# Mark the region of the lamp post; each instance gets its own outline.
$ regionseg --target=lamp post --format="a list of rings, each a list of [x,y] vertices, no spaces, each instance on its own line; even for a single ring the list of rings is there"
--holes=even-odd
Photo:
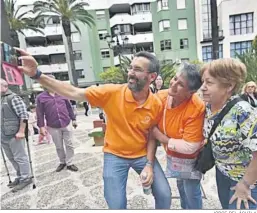
[[[121,55],[123,51],[123,48],[127,45],[129,38],[126,36],[125,36],[124,32],[119,32],[118,28],[115,28],[114,31],[114,37],[116,40],[116,44],[115,46],[115,41],[108,33],[105,37],[105,39],[107,42],[110,50],[111,48],[113,51],[118,53],[119,61],[121,67]],[[119,37],[120,35],[120,39]],[[121,38],[121,42],[120,40]]]

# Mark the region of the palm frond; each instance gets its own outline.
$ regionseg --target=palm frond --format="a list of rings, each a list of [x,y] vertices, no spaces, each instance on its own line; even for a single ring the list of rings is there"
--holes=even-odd
[[[19,20],[23,18],[23,16],[29,13],[33,13],[33,10],[28,10],[30,11],[27,11],[23,13],[18,16],[17,15],[17,19],[19,19]]]
[[[81,31],[79,27],[76,22],[72,22],[72,24],[76,29],[79,33],[81,36]]]
[[[29,7],[26,5],[22,5],[18,7],[13,16],[14,17],[16,17],[18,18],[20,15],[17,17],[17,14],[19,13],[20,9],[21,9],[25,7]],[[31,11],[31,10],[30,9],[30,11]]]
[[[89,4],[85,2],[79,2],[81,3],[77,3],[73,5],[72,4],[68,7],[70,7],[70,10],[83,9],[84,9],[84,6],[89,6]]]

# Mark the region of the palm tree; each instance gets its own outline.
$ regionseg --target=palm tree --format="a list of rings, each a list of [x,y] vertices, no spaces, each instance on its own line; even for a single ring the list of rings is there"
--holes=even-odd
[[[170,63],[165,63],[161,64],[160,75],[161,75],[163,80],[164,88],[168,88],[169,86],[170,79],[174,77],[176,73],[176,66],[177,66],[176,62],[168,62]]]
[[[65,37],[63,37],[63,41],[66,36],[68,48],[68,52],[66,56],[68,62],[69,70],[69,77],[73,85],[78,86],[77,76],[75,67],[73,51],[71,39],[71,23],[75,27],[77,31],[81,34],[81,32],[77,22],[78,21],[91,27],[94,23],[94,17],[85,10],[83,6],[89,6],[89,4],[85,2],[77,2],[77,0],[49,0],[47,1],[36,1],[34,4],[34,12],[37,13],[37,19],[42,20],[45,18],[51,19],[53,16],[57,16],[60,18],[62,26],[64,31]]]
[[[18,37],[18,33],[20,33],[24,35],[23,31],[28,29],[37,32],[44,34],[40,29],[44,28],[44,24],[35,19],[35,20],[30,17],[25,17],[28,15],[33,15],[33,11],[31,10],[26,10],[26,12],[20,13],[20,10],[25,7],[28,7],[25,5],[19,6],[15,9],[16,0],[4,0],[4,7],[6,14],[9,26],[9,34],[11,42],[11,46],[19,47],[20,45]],[[27,94],[31,92],[27,90],[26,84],[24,84],[20,90],[21,91],[17,91],[17,89],[15,89],[20,95],[24,97],[26,103],[29,103]],[[23,79],[25,82],[25,78],[23,75]]]
[[[19,44],[18,33],[20,33],[24,35],[23,30],[29,29],[30,30],[34,30],[32,31],[43,33],[39,28],[44,28],[44,24],[43,23],[38,21],[39,20],[34,20],[31,18],[25,16],[32,14],[32,10],[27,11],[20,14],[19,13],[22,8],[27,7],[26,5],[22,5],[16,8],[15,10],[15,5],[16,1],[14,0],[4,0],[4,5],[7,16],[8,21],[10,28],[10,37],[12,41],[12,46],[16,46],[19,47]]]

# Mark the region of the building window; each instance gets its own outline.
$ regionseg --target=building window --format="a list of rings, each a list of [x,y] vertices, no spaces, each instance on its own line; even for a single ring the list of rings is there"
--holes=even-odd
[[[252,47],[252,41],[244,41],[240,42],[236,42],[230,43],[230,57],[236,58],[234,57],[236,57],[236,53],[240,55],[242,54]]]
[[[119,33],[120,32],[121,32],[125,34],[125,35],[129,35],[132,34],[132,26],[129,24],[120,24],[122,25],[118,25],[114,27],[112,27],[112,34],[114,34],[114,29],[117,28]]]
[[[187,19],[179,19],[178,22],[178,29],[181,30],[186,30],[187,28]]]
[[[79,32],[75,32],[71,33],[71,41],[75,43],[76,42],[80,42],[80,36]]]
[[[202,58],[204,62],[208,62],[213,60],[212,53],[212,45],[208,45],[210,46],[206,46],[202,47]],[[221,44],[219,44],[219,58],[223,58],[223,45]]]
[[[253,33],[253,13],[245,13],[247,14],[232,15],[229,17],[230,23],[230,35],[239,35],[244,34]]]
[[[109,50],[101,50],[101,55],[102,59],[106,58],[110,58],[110,54]]]
[[[80,69],[76,70],[76,71],[78,78],[85,78],[84,71],[83,69]]]
[[[131,6],[132,15],[137,14],[145,13],[149,13],[150,11],[150,3],[138,3]]]
[[[171,46],[171,40],[170,39],[168,40],[164,40],[160,41],[160,43],[161,51],[166,50],[171,50],[172,49]]]
[[[64,81],[68,81],[69,79],[68,72],[61,72],[57,73],[53,73],[53,74],[57,80]]]
[[[96,19],[99,20],[104,20],[106,18],[105,15],[105,10],[100,10],[96,11]]]
[[[52,23],[55,24],[60,24],[60,18],[57,16],[53,16],[52,19]]]
[[[98,30],[99,39],[102,40],[104,40],[106,35],[107,35],[108,31],[107,33],[107,30]]]
[[[80,50],[76,50],[78,51],[73,51],[74,60],[82,60],[82,54]]]
[[[166,31],[170,30],[170,20],[163,20],[159,21],[159,32]]]
[[[168,0],[158,0],[157,3],[157,8],[158,6],[157,11],[164,10],[168,10],[169,9],[168,4]]]
[[[185,62],[189,62],[189,58],[181,58],[181,62],[184,63]]]
[[[186,38],[184,39],[180,39],[180,49],[188,49],[189,48],[188,39]]]
[[[186,8],[186,4],[185,0],[177,0],[177,9],[185,9]]]
[[[107,71],[110,67],[103,67],[103,72]]]
[[[211,26],[211,15],[210,0],[202,0],[202,18],[203,34],[203,39],[209,39],[212,37],[211,33],[212,35]]]

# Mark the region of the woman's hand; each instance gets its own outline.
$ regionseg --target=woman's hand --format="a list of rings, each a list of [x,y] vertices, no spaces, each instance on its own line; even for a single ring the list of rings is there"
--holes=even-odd
[[[235,201],[237,200],[237,203],[236,208],[239,209],[240,209],[242,201],[246,209],[249,209],[249,206],[248,201],[253,202],[255,205],[256,203],[256,201],[252,198],[251,193],[251,189],[250,189],[244,184],[240,181],[241,182],[238,182],[236,186],[232,187],[231,190],[235,190],[235,192],[233,196],[231,198],[229,202],[229,204],[231,204]]]

